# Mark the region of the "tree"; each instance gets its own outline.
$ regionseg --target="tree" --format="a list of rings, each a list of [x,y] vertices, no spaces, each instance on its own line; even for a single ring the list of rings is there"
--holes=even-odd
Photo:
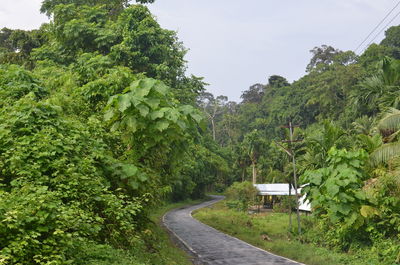
[[[279,88],[289,86],[290,84],[287,80],[287,79],[281,76],[277,75],[273,75],[268,78],[268,86],[275,88]]]
[[[322,71],[326,69],[330,65],[336,62],[337,63],[343,65],[347,65],[355,62],[357,56],[351,51],[344,52],[338,49],[336,49],[331,46],[325,45],[320,46],[322,47],[316,47],[310,51],[313,55],[309,63],[306,68],[306,72],[310,72],[314,70],[318,71]]]
[[[385,31],[385,38],[381,41],[380,45],[393,48],[400,48],[400,26],[393,26],[391,27]]]
[[[312,53],[312,57],[309,64],[308,64],[306,68],[307,72],[309,72],[314,69],[318,67],[320,65],[328,65],[332,63],[333,63],[334,57],[340,53],[341,51],[330,46],[326,45],[322,45],[321,47],[314,47],[311,51],[310,49],[310,53]]]
[[[251,86],[250,87],[250,88],[242,93],[241,97],[242,99],[242,103],[260,103],[264,94],[264,85],[260,84],[255,84]]]
[[[7,63],[23,65],[31,69],[33,68],[33,62],[31,58],[31,54],[32,50],[39,47],[45,43],[46,41],[43,30],[33,30],[29,31],[21,30],[13,30],[6,28],[0,29],[0,63]]]
[[[216,141],[216,134],[217,136],[216,127],[216,122],[217,117],[223,113],[223,107],[227,101],[229,99],[225,96],[219,96],[215,98],[212,94],[207,92],[202,92],[198,98],[198,105],[201,107],[211,123],[212,135],[214,141]]]
[[[176,80],[184,74],[185,66],[185,62],[183,58],[186,51],[178,41],[175,32],[163,29],[160,26],[151,14],[148,8],[140,5],[136,5],[128,8],[120,15],[116,26],[116,30],[122,41],[111,48],[110,56],[118,63],[128,67],[137,73],[146,73],[146,76],[162,80],[171,86],[176,84]]]
[[[254,130],[244,136],[243,145],[245,151],[247,155],[251,162],[252,172],[252,180],[253,184],[257,184],[257,164],[258,160],[266,146],[266,142],[261,134],[258,130]]]
[[[153,233],[147,233],[151,228],[148,212],[162,201],[171,198],[202,198],[209,183],[230,184],[232,175],[228,163],[230,154],[214,143],[207,145],[201,135],[203,115],[195,106],[181,104],[175,95],[179,94],[182,100],[193,103],[197,94],[205,88],[201,78],[185,75],[184,50],[174,32],[162,29],[147,8],[141,5],[127,6],[127,1],[93,1],[89,0],[53,1],[44,1],[44,11],[51,15],[51,22],[42,26],[39,31],[27,31],[3,29],[0,33],[0,201],[0,236],[0,263],[15,264],[85,264],[114,263],[113,250],[117,257],[130,256],[129,264],[153,263],[158,264],[172,264],[159,255]],[[138,253],[152,249],[151,258],[140,260]],[[17,63],[28,67],[17,66],[9,63]],[[130,58],[118,58],[121,54]]]
[[[301,171],[308,169],[315,169],[325,167],[328,155],[329,150],[333,147],[346,147],[346,143],[343,139],[346,135],[344,130],[331,121],[325,120],[322,125],[315,125],[309,127],[309,132],[305,140],[305,153],[300,160],[300,165]]]
[[[74,4],[80,6],[86,5],[89,6],[101,5],[105,5],[109,12],[113,15],[119,14],[123,9],[129,6],[130,0],[43,0],[40,11],[47,14],[49,16],[51,16],[58,5],[63,5]],[[156,0],[136,0],[136,2],[144,4],[145,3],[152,3]]]
[[[399,90],[400,84],[400,60],[393,59],[386,57],[381,61],[382,65],[379,72],[370,77],[367,78],[360,84],[359,89],[354,91],[352,97],[356,105],[357,104],[363,104],[371,106],[372,113],[375,114],[380,111],[384,111],[388,108],[395,108],[400,107],[400,94]]]

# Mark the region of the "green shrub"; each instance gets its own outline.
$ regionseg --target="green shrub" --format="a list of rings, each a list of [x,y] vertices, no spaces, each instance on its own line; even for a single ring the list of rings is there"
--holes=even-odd
[[[280,200],[279,202],[274,204],[274,212],[288,212],[289,206],[291,209],[295,209],[296,207],[296,201],[294,196],[280,196]]]
[[[250,206],[255,204],[257,192],[258,192],[251,182],[235,182],[226,190],[227,200],[228,198],[227,206],[231,208],[234,208],[240,211],[246,211],[249,207]]]
[[[76,248],[75,243],[91,242],[119,247],[133,246],[138,233],[138,223],[145,218],[143,211],[144,198],[130,198],[119,191],[111,188],[104,166],[113,164],[114,160],[110,158],[101,137],[96,137],[92,131],[96,131],[97,136],[101,136],[102,130],[95,120],[90,120],[84,125],[80,122],[63,116],[59,107],[40,100],[34,94],[30,93],[0,109],[0,221],[0,264],[64,264],[73,263],[76,255],[70,250]]]

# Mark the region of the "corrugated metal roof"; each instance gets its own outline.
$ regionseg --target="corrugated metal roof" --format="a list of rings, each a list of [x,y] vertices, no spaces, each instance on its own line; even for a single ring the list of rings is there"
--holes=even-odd
[[[254,185],[259,191],[259,195],[289,195],[289,184],[287,183],[277,183],[273,184],[254,184]],[[294,195],[295,193],[295,191],[293,187],[291,189],[291,194]],[[299,191],[301,190],[299,189],[298,189]]]

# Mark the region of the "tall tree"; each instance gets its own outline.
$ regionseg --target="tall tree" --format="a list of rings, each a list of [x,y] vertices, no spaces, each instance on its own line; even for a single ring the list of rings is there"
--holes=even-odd
[[[322,71],[326,69],[330,65],[334,63],[342,64],[343,65],[347,65],[355,62],[357,57],[354,52],[350,51],[344,52],[338,49],[336,49],[331,46],[325,45],[320,46],[322,47],[316,47],[309,51],[313,54],[309,64],[307,65],[306,70],[307,72],[316,71]]]
[[[48,16],[52,15],[57,5],[61,5],[61,4],[65,5],[72,4],[81,6],[85,5],[90,6],[101,5],[105,5],[112,15],[118,14],[125,8],[129,6],[130,0],[43,0],[40,11],[47,14]],[[151,3],[155,2],[155,0],[136,0],[137,3]]]
[[[264,94],[264,85],[260,84],[255,84],[251,86],[250,87],[250,88],[242,93],[241,97],[242,99],[242,103],[260,103]]]
[[[199,95],[198,100],[198,104],[203,110],[206,115],[210,121],[211,125],[212,135],[214,141],[216,140],[217,130],[216,132],[217,124],[216,126],[217,118],[217,117],[223,113],[223,107],[229,99],[225,96],[217,96],[215,99],[212,93],[204,92]]]
[[[257,184],[257,164],[259,159],[263,152],[266,147],[266,142],[261,133],[257,130],[253,130],[244,136],[243,145],[244,149],[247,154],[247,155],[251,162],[252,172],[252,180],[253,184]]]

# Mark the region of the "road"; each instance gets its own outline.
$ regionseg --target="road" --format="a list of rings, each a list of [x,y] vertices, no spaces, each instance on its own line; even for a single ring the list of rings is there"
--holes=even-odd
[[[202,203],[197,205],[185,207],[173,210],[167,213],[163,218],[163,223],[180,242],[196,259],[196,264],[213,265],[278,265],[283,264],[288,265],[301,264],[294,261],[281,257],[260,249],[238,239],[220,232],[194,219],[191,215],[192,211],[209,206],[224,198],[221,196],[213,196],[213,200]]]

